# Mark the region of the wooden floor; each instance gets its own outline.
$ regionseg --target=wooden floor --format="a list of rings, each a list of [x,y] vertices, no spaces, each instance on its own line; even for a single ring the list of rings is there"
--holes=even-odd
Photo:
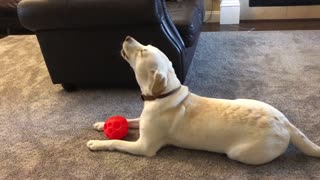
[[[240,24],[236,25],[221,25],[218,23],[204,23],[202,29],[203,32],[224,31],[261,31],[282,30],[320,30],[320,19],[308,19],[306,20],[252,20],[240,21]],[[6,36],[0,34],[0,39]]]
[[[218,31],[261,31],[282,30],[320,30],[320,19],[308,19],[306,20],[252,20],[240,21],[240,24],[236,25],[221,25],[218,23],[204,23],[202,30],[203,32]]]

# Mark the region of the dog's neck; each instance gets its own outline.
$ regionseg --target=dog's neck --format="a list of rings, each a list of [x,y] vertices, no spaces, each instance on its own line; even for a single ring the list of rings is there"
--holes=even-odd
[[[161,94],[157,96],[147,96],[142,94],[141,97],[143,101],[153,101],[153,100],[165,98],[171,95],[172,95],[177,92],[181,89],[181,86],[179,86],[179,87],[167,93]]]
[[[147,95],[142,92],[142,93],[141,97],[143,101],[150,101],[167,97],[173,94],[179,90],[181,86],[181,84],[179,80],[176,76],[175,73],[169,73],[168,78],[167,84],[166,88],[159,93],[160,94],[155,94]]]

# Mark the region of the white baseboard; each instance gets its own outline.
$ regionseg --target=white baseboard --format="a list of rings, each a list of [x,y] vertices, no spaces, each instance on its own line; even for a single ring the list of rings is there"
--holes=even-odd
[[[220,22],[220,11],[205,11],[205,16],[204,20],[205,24],[207,22]]]

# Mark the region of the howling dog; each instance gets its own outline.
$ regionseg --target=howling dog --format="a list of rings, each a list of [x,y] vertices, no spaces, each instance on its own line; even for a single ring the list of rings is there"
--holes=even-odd
[[[136,79],[140,87],[144,101],[144,107],[139,119],[128,119],[129,127],[134,128],[139,128],[140,136],[138,140],[134,142],[130,142],[121,140],[92,140],[88,141],[87,146],[90,150],[116,150],[138,155],[150,156],[154,156],[159,149],[166,145],[172,145],[180,147],[221,153],[225,153],[231,159],[239,161],[246,164],[257,165],[267,163],[278,157],[285,152],[290,142],[304,153],[311,156],[320,157],[320,147],[312,142],[298,129],[292,124],[288,120],[281,112],[266,103],[254,100],[244,99],[231,100],[202,97],[190,92],[186,86],[181,85],[167,56],[158,49],[150,45],[144,46],[130,36],[125,38],[122,47],[121,54],[134,70]],[[103,130],[104,122],[99,122],[94,124],[94,128],[101,131]]]

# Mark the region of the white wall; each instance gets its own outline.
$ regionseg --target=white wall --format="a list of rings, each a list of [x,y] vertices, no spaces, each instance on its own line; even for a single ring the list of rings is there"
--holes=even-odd
[[[249,7],[249,0],[240,0],[240,15],[241,13],[240,17],[242,20],[261,19],[287,19],[306,18],[320,18],[320,6],[293,6],[271,7]]]
[[[240,0],[240,6],[241,4],[240,13],[240,19],[243,20],[267,19],[289,19],[310,18],[320,18],[320,6],[293,6],[271,7],[249,7],[249,0]],[[211,10],[210,3],[211,5],[211,0],[205,0],[206,10],[207,11]],[[219,1],[221,0],[213,0],[215,1],[215,5],[214,9],[218,10],[220,9],[216,6],[219,6]]]

